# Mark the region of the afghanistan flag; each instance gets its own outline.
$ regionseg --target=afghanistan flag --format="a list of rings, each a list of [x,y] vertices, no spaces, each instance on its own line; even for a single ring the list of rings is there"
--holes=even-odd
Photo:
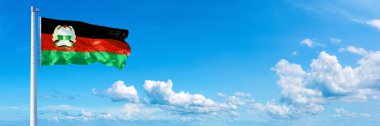
[[[113,66],[121,69],[126,65],[126,60],[130,54],[130,46],[124,41],[128,35],[128,30],[112,28],[84,23],[85,22],[73,21],[59,20],[44,18],[40,18],[41,44],[41,64],[46,66],[51,65],[56,65],[77,64],[84,65],[91,64],[97,62],[102,63],[108,66]]]

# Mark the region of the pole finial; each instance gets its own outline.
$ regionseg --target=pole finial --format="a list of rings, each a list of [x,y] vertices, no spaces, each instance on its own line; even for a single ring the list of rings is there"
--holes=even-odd
[[[38,12],[39,10],[39,8],[37,8],[32,5],[31,7],[31,11],[34,12]]]

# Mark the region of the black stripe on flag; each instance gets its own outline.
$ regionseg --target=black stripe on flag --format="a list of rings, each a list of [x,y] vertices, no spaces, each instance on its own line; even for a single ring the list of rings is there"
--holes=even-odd
[[[98,39],[114,39],[122,41],[127,38],[128,34],[128,30],[113,28],[96,25],[90,24],[84,22],[76,21],[60,20],[45,18],[41,17],[41,32],[47,34],[53,34],[55,28],[59,25],[64,26],[64,25],[73,27],[76,35],[78,37],[84,37]]]

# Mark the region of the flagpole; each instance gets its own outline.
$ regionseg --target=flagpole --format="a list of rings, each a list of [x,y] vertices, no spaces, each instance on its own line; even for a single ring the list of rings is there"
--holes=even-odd
[[[31,45],[30,49],[31,53],[30,66],[30,126],[37,126],[37,100],[36,93],[37,93],[36,86],[37,88],[36,79],[36,73],[35,66],[36,68],[35,61],[35,13],[37,10],[35,7],[31,6]]]

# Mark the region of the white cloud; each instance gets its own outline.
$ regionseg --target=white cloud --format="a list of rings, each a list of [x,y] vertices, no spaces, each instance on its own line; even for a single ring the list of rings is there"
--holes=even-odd
[[[372,116],[371,114],[365,113],[358,113],[346,110],[342,108],[335,108],[335,114],[334,112],[333,117],[338,118],[347,118],[351,119],[356,118],[371,118]]]
[[[144,84],[144,88],[148,95],[151,99],[153,103],[165,104],[180,105],[178,106],[187,105],[194,105],[209,106],[215,103],[214,102],[214,101],[210,99],[206,98],[202,95],[198,94],[190,94],[186,92],[181,92],[177,93],[172,90],[173,85],[171,80],[167,81],[169,82],[156,81],[146,80]]]
[[[70,95],[59,92],[52,92],[54,93],[40,95],[39,97],[41,98],[48,99],[54,99],[52,98],[59,99],[66,99],[73,100],[78,98],[81,97],[81,96],[77,94],[78,95]]]
[[[366,20],[359,19],[355,18],[351,19],[355,22],[368,25],[379,30],[380,30],[380,19]]]
[[[376,95],[375,95],[371,97],[373,98],[371,99],[379,100],[380,98],[380,96]]]
[[[96,88],[92,89],[92,93],[110,97],[112,101],[116,102],[121,101],[125,101],[137,103],[139,102],[139,97],[135,88],[133,87],[135,86],[126,86],[123,81],[116,81],[111,87],[104,91],[100,93],[96,91]]]
[[[102,113],[96,114],[89,111],[83,110],[82,110],[78,113],[80,114],[70,115],[66,115],[66,119],[71,120],[82,120],[84,121],[98,119],[108,119],[113,120],[113,118],[110,114],[106,113]]]
[[[198,122],[214,120],[220,118],[222,118],[226,120],[227,117],[231,117],[235,118],[239,116],[239,115],[240,114],[233,110],[226,110],[223,112],[203,113],[199,113],[196,111],[180,111],[179,113],[179,109],[185,109],[176,106],[166,105],[151,104],[133,103],[126,103],[122,109],[118,109],[116,114],[116,110],[112,113],[111,114],[116,116],[118,120],[152,120],[171,121],[171,122],[175,121],[179,121]]]
[[[221,93],[216,94],[225,100],[222,102],[218,102],[201,94],[194,94],[183,91],[177,92],[173,90],[173,84],[171,80],[166,81],[168,82],[158,81],[146,80],[143,86],[147,97],[144,98],[145,102],[137,103],[139,98],[137,92],[133,86],[127,86],[121,81],[116,82],[112,87],[102,92],[114,99],[121,99],[133,102],[127,104],[121,109],[116,110],[120,113],[109,113],[113,118],[124,118],[124,120],[139,119],[146,117],[153,120],[158,119],[160,115],[177,115],[177,117],[170,117],[170,119],[177,119],[182,117],[188,121],[187,115],[195,115],[199,118],[199,115],[223,115],[236,116],[240,115],[238,112],[239,107],[246,107],[247,105],[254,109],[257,113],[261,113],[273,118],[295,118],[302,117],[303,114],[316,114],[324,110],[323,105],[331,102],[338,101],[348,102],[365,101],[369,96],[374,98],[380,94],[380,51],[368,51],[364,49],[351,46],[344,49],[349,52],[362,55],[362,57],[358,62],[358,67],[342,66],[339,62],[337,57],[324,51],[320,52],[319,56],[310,63],[308,70],[304,70],[302,66],[282,59],[271,69],[277,73],[279,77],[277,83],[281,90],[281,97],[278,103],[272,101],[265,103],[255,103],[250,94],[243,92],[236,92],[231,96]],[[92,90],[94,94],[100,94],[96,90]],[[142,113],[147,113],[142,117]]]
[[[176,117],[176,115],[162,109],[158,107],[154,106],[150,106],[145,104],[135,103],[128,103],[124,105],[122,109],[118,110],[119,113],[117,114],[119,119],[124,120],[166,120],[175,119]]]
[[[282,89],[282,97],[290,102],[303,104],[308,103],[313,103],[320,104],[325,102],[329,100],[354,101],[363,100],[367,99],[367,94],[371,93],[370,89],[365,88],[364,85],[369,83],[363,81],[369,80],[373,81],[378,79],[379,73],[375,73],[377,69],[366,69],[370,65],[365,64],[368,63],[367,58],[361,59],[360,61],[362,65],[356,68],[353,68],[349,66],[343,67],[340,65],[336,57],[337,56],[327,54],[326,52],[321,52],[318,58],[313,60],[310,65],[311,69],[306,72],[302,69],[300,65],[296,64],[291,64],[284,60],[280,60],[274,69],[280,77],[278,83]],[[370,63],[377,62],[372,60],[371,60]],[[371,64],[371,67],[376,67]],[[367,74],[368,79],[365,78]]]
[[[123,81],[118,81],[110,88],[99,93],[95,89],[91,91],[95,94],[102,94],[110,97],[115,101],[130,101],[130,103],[125,104],[124,107],[101,113],[94,111],[88,111],[76,110],[76,117],[69,113],[70,116],[64,116],[69,119],[87,120],[101,118],[101,117],[125,120],[178,120],[191,120],[195,117],[201,117],[209,115],[226,115],[235,118],[239,115],[238,110],[241,106],[243,108],[247,106],[254,109],[255,112],[263,114],[271,118],[280,119],[278,118],[292,119],[301,117],[305,114],[316,114],[324,110],[323,105],[336,101],[350,102],[363,101],[370,97],[376,99],[379,93],[380,85],[380,51],[370,51],[360,48],[351,46],[342,49],[349,52],[361,55],[362,57],[358,62],[359,66],[355,67],[347,66],[342,66],[339,62],[337,57],[322,51],[316,59],[313,59],[308,70],[304,70],[301,65],[289,62],[289,61],[282,59],[271,69],[277,73],[279,77],[277,83],[281,90],[281,97],[277,103],[273,101],[262,103],[256,103],[251,97],[251,93],[240,92],[236,92],[231,96],[221,93],[216,94],[223,99],[223,102],[218,102],[206,97],[201,94],[194,94],[183,91],[177,92],[173,90],[173,84],[171,80],[166,81],[168,82],[158,81],[146,80],[143,85],[146,95],[143,102],[138,102],[139,98],[136,89],[132,86],[126,86]],[[360,113],[355,116],[369,116]],[[342,109],[335,112],[342,114]],[[173,115],[168,117],[161,115]],[[64,117],[56,117],[61,119]],[[60,106],[64,107],[70,108],[66,106]]]
[[[23,110],[24,111],[29,109],[28,106],[0,106],[0,110],[5,111],[12,111]]]
[[[104,107],[106,108],[98,107],[94,108],[86,107],[78,107],[67,105],[50,105],[39,108],[39,118],[47,120],[59,121],[64,120],[86,121],[95,120],[116,120],[121,121],[146,120],[144,121],[151,120],[175,120],[181,117],[177,115],[164,110],[156,106],[151,106],[139,103],[128,103],[121,107]]]
[[[244,92],[235,92],[234,95],[238,97],[249,97],[252,95],[250,93]]]
[[[251,95],[250,93],[240,92],[235,92],[234,95],[230,96],[228,96],[222,93],[218,93],[217,95],[225,100],[226,103],[231,105],[240,106],[244,106],[248,103],[253,103],[255,101],[252,97],[251,99]]]
[[[286,101],[293,104],[302,104],[315,103],[319,103],[323,102],[323,99],[320,99],[322,93],[319,91],[307,88],[306,86],[307,84],[305,80],[304,79],[308,74],[302,69],[300,65],[296,64],[292,64],[287,61],[282,59],[277,64],[273,69],[278,74],[280,78],[277,82],[279,86],[280,86],[282,90],[281,94],[282,96],[282,100]]]
[[[97,90],[95,89],[97,88],[92,88],[91,90],[92,94],[96,95],[99,94]]]
[[[349,52],[360,55],[366,55],[368,52],[364,49],[362,48],[358,48],[353,46],[349,46],[344,50],[347,50]]]
[[[200,94],[193,94],[185,91],[175,92],[173,89],[173,84],[171,80],[166,81],[168,82],[158,81],[146,80],[143,85],[146,95],[140,102],[136,89],[132,86],[127,86],[121,81],[115,82],[111,87],[106,90],[98,92],[95,88],[90,91],[94,94],[97,95],[110,97],[113,101],[130,101],[125,104],[123,108],[116,108],[103,110],[103,112],[107,113],[115,119],[118,120],[182,120],[187,121],[196,120],[215,119],[229,117],[233,120],[237,119],[240,114],[238,112],[238,107],[244,106],[255,101],[250,97],[251,93],[241,92],[235,92],[233,96],[228,96],[222,93],[218,93],[218,96],[223,97],[223,102],[217,102]],[[60,116],[62,117],[52,116],[60,120],[73,117],[69,116]],[[96,111],[90,111],[92,113],[83,113],[82,115],[95,115]],[[80,115],[80,110],[75,110],[76,115]],[[86,118],[79,117],[75,117],[83,120]],[[59,112],[60,115],[65,112]]]
[[[366,50],[365,49],[352,46],[348,46],[345,50],[346,50],[351,53],[360,55],[363,57],[358,61],[359,67],[355,68],[354,69],[354,70],[356,74],[356,78],[358,78],[359,79],[357,83],[358,83],[363,87],[368,88],[368,90],[374,89],[378,89],[375,91],[379,91],[380,83],[380,64],[379,66],[380,60],[380,51],[376,51]],[[376,93],[378,94],[380,92],[373,92],[371,93]]]
[[[357,118],[357,116],[358,114],[354,112],[348,111],[342,108],[335,108],[335,115],[334,113],[333,117],[346,117],[353,118]]]
[[[258,103],[251,104],[251,105],[255,110],[256,113],[262,114],[266,116],[269,116],[269,118],[276,118],[274,119],[281,118],[294,118],[292,117],[294,114],[292,109],[295,109],[290,107],[289,106],[276,104],[273,102],[267,102],[266,104]]]
[[[337,101],[350,102],[363,101],[367,100],[367,97],[376,95],[379,93],[380,81],[380,52],[367,51],[361,48],[349,47],[346,50],[353,53],[359,54],[363,56],[358,62],[360,66],[356,67],[347,66],[343,67],[338,61],[337,57],[329,54],[323,51],[320,53],[317,59],[312,60],[309,70],[303,70],[302,65],[291,63],[284,59],[280,60],[272,70],[276,71],[279,78],[277,82],[281,89],[281,102],[286,106],[280,105],[276,105],[272,103],[262,104],[255,104],[256,108],[265,108],[264,110],[269,112],[273,115],[277,115],[282,118],[286,114],[290,114],[295,115],[305,113],[315,114],[324,110],[323,105],[327,103]],[[265,110],[271,108],[274,110]],[[281,110],[287,110],[285,111],[279,111]]]
[[[302,44],[303,44],[311,48],[312,47],[314,46],[314,43],[311,39],[307,38],[303,40],[299,43]]]
[[[104,107],[106,108],[98,107],[94,108],[88,107],[76,107],[68,105],[53,105],[43,106],[39,108],[39,118],[44,120],[57,121],[55,122],[64,121],[84,121],[105,120],[128,121],[181,121],[181,122],[185,121],[190,123],[195,121],[196,122],[215,120],[222,119],[226,121],[226,118],[236,119],[240,114],[237,112],[228,108],[219,107],[219,111],[204,113],[204,111],[199,112],[207,107],[199,107],[197,111],[193,108],[187,108],[169,105],[163,105],[144,103],[127,103],[121,107]]]
[[[326,97],[336,97],[348,95],[351,95],[354,91],[357,86],[357,79],[354,74],[355,74],[354,70],[350,67],[342,67],[339,63],[337,58],[333,55],[331,55],[323,51],[319,55],[318,59],[314,59],[310,65],[311,69],[309,73],[309,78],[305,78],[310,82],[307,84],[315,86],[315,89],[317,89],[321,91],[323,96]]]
[[[360,66],[356,68],[356,73],[357,71],[356,77],[360,79],[358,83],[364,88],[377,89],[377,92],[380,88],[380,51],[375,51],[377,52],[371,52],[366,55],[361,59],[358,62]]]
[[[50,105],[39,108],[39,113],[40,117],[38,118],[49,120],[57,121],[57,122],[61,120],[75,120],[80,121],[97,120],[101,119],[102,120],[115,120],[116,118],[112,115],[109,113],[101,112],[89,111],[85,109],[87,108],[81,108],[68,105]]]
[[[271,69],[276,72],[279,77],[277,83],[281,89],[281,97],[279,105],[272,101],[265,104],[259,103],[249,104],[259,113],[263,113],[267,116],[273,118],[295,118],[302,117],[303,114],[316,114],[324,110],[323,104],[324,105],[331,102],[338,101],[349,102],[364,101],[368,99],[368,97],[372,97],[376,98],[380,91],[380,51],[376,52],[354,47],[348,47],[344,50],[363,56],[358,62],[359,66],[355,67],[347,66],[342,66],[339,62],[336,56],[327,53],[323,51],[319,54],[318,58],[312,60],[309,70],[304,70],[300,64],[290,63],[286,60],[282,59]],[[342,112],[342,109],[336,112]],[[360,115],[367,115],[365,114],[357,114]]]
[[[218,94],[217,92],[217,96],[222,97],[226,97],[227,95],[223,93],[219,92]]]
[[[331,38],[330,40],[332,44],[339,44],[343,41],[342,40],[335,38]]]
[[[347,50],[344,48],[340,48],[339,47],[338,52],[343,52]]]
[[[314,115],[321,111],[325,110],[324,109],[321,105],[303,105],[291,104],[275,103],[274,101],[270,101],[264,104],[262,103],[258,103],[250,104],[250,107],[253,108],[253,113],[256,114],[261,115],[258,117],[264,117],[264,119],[276,119],[274,120],[283,119],[297,119],[301,118],[305,116],[305,114],[310,114]]]
[[[293,51],[292,54],[294,56],[296,56],[298,54],[297,51]]]
[[[380,19],[375,19],[367,21],[365,23],[379,30],[380,30]]]
[[[170,80],[166,82],[158,81],[146,80],[144,84],[144,88],[151,104],[155,104],[162,105],[163,108],[168,109],[182,113],[211,113],[227,111],[237,109],[237,106],[233,104],[220,103],[216,102],[211,99],[207,98],[200,94],[191,94],[187,92],[183,92],[183,91],[176,93],[178,92],[173,91],[172,87],[173,85],[172,81]]]
[[[314,41],[309,38],[306,38],[299,43],[307,46],[310,48],[317,46],[325,46],[323,44],[319,43],[318,43]]]

